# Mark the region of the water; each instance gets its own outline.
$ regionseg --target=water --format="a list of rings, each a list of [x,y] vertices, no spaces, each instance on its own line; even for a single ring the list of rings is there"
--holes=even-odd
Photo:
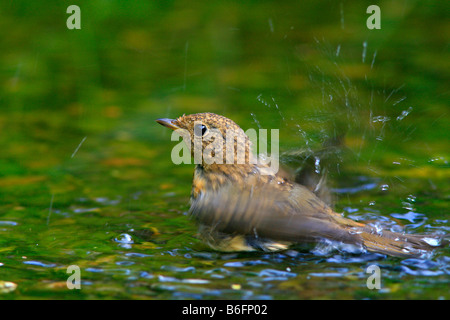
[[[365,29],[365,5],[289,1],[247,5],[226,3],[207,4],[194,10],[189,2],[160,4],[139,2],[125,6],[97,1],[81,4],[82,30],[66,30],[64,3],[46,7],[30,0],[0,3],[0,46],[0,102],[0,299],[329,299],[449,299],[449,248],[438,249],[432,256],[412,259],[389,258],[337,243],[321,243],[317,246],[297,246],[280,253],[221,253],[210,250],[198,240],[194,223],[186,216],[193,166],[172,164],[170,132],[155,123],[154,119],[204,111],[217,112],[233,119],[244,128],[280,128],[280,149],[292,157],[283,163],[300,164],[296,156],[308,154],[343,134],[344,150],[313,160],[313,168],[320,172],[327,169],[337,211],[378,228],[414,233],[441,234],[450,232],[448,209],[449,180],[448,123],[448,83],[444,9],[434,5],[388,2],[391,21],[375,32]],[[381,290],[367,289],[368,267],[376,264],[381,270]],[[68,290],[66,282],[71,264],[81,269],[81,290]]]

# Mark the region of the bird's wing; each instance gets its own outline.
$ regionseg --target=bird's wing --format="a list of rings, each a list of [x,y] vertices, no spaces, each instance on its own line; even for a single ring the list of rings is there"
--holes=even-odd
[[[192,202],[190,212],[197,221],[214,229],[225,233],[246,235],[279,241],[297,242],[315,242],[325,239],[359,246],[370,251],[401,257],[420,257],[427,254],[437,247],[449,244],[442,235],[411,235],[385,231],[380,232],[371,227],[346,218],[334,212],[324,203],[306,188],[295,184],[289,193],[280,189],[268,184],[239,187],[230,183],[216,192],[203,193]]]
[[[305,188],[297,185],[289,192],[282,190],[271,185],[263,185],[251,184],[243,187],[230,183],[221,187],[219,191],[203,193],[192,202],[190,212],[193,218],[203,224],[212,226],[218,231],[229,233],[250,235],[282,241],[302,242],[307,241],[317,241],[323,238],[333,239],[349,243],[360,243],[358,235],[352,234],[334,221],[332,210],[311,192]]]

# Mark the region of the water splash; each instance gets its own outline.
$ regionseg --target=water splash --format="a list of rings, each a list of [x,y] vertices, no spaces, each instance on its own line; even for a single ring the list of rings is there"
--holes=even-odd
[[[415,222],[420,221],[426,218],[424,214],[419,213],[412,211],[408,211],[408,212],[404,214],[396,213],[391,214],[392,217],[399,219],[406,220],[412,223],[417,223]]]
[[[339,241],[335,241],[324,239],[316,245],[316,246],[312,251],[313,254],[320,256],[326,256],[335,251],[339,251],[354,254],[359,254],[367,252],[361,245],[353,244],[347,244]]]
[[[362,63],[366,63],[365,62],[367,47],[367,41],[364,41],[363,44],[362,59]]]
[[[264,99],[262,98],[262,94],[261,94],[257,96],[257,100],[266,106],[270,108],[271,107],[270,103],[269,103]]]
[[[254,113],[252,112],[250,113],[255,123],[258,127],[260,129],[262,128],[260,123],[257,119]]]
[[[423,241],[427,243],[431,246],[440,246],[441,244],[441,239],[437,238],[430,238],[426,237],[421,239],[423,240]]]
[[[410,107],[406,110],[403,110],[401,114],[396,118],[397,121],[401,121],[402,120],[407,116],[409,115],[409,114],[413,109],[414,108]]]
[[[284,122],[286,122],[286,120],[279,107],[273,96],[271,96],[271,98],[274,104],[275,104],[275,108],[276,108],[279,114],[283,121]],[[269,106],[270,108],[270,105]]]
[[[135,243],[134,242],[131,235],[130,235],[126,233],[123,233],[118,236],[119,237],[114,238],[114,241],[118,243],[119,243],[120,246],[125,249],[131,249],[131,244]]]
[[[83,143],[84,143],[87,138],[87,136],[83,138],[77,147],[72,154],[71,157],[72,158],[74,157],[80,148]]]
[[[377,54],[377,50],[375,50],[373,56],[371,64],[371,69],[373,69],[373,68]]]
[[[272,18],[269,18],[268,20],[269,26],[271,33],[274,33],[274,28]]]

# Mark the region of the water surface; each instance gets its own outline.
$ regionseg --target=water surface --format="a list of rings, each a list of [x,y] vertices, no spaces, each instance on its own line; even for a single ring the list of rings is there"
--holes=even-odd
[[[449,231],[449,110],[448,101],[449,65],[448,38],[450,30],[444,2],[382,2],[382,30],[366,29],[366,4],[328,1],[289,1],[240,4],[236,2],[210,3],[195,7],[188,1],[151,2],[93,1],[81,2],[82,30],[67,30],[65,5],[55,1],[45,5],[38,2],[13,0],[0,3],[0,250],[0,299],[386,299],[449,299],[449,247],[425,258],[397,259],[369,253],[351,253],[339,246],[297,247],[281,253],[218,253],[207,248],[196,238],[196,227],[187,215],[193,165],[174,165],[170,159],[172,145],[169,131],[155,123],[154,119],[204,111],[220,113],[236,121],[243,128],[279,128],[284,164],[296,165],[295,151],[309,152],[340,136],[346,148],[328,163],[336,210],[351,218],[385,228],[413,233],[444,233]],[[66,269],[73,264],[81,269],[81,290],[68,290]],[[366,269],[373,264],[381,269],[381,290],[368,290]],[[12,282],[18,286],[5,285],[1,281]]]

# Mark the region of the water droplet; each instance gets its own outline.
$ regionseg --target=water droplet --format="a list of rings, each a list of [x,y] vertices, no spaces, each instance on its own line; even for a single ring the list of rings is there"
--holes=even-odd
[[[316,157],[315,158],[315,172],[319,174],[320,172],[320,158]]]
[[[250,113],[253,118],[253,119],[255,123],[258,127],[260,130],[261,128],[261,126],[259,122],[256,118],[255,114],[254,113]]]
[[[362,60],[363,64],[365,61],[367,46],[367,41],[364,41],[363,44]]]
[[[373,226],[375,227],[375,230],[376,234],[381,235],[382,235],[383,231],[382,233],[383,229],[382,227],[379,223],[375,223]]]
[[[119,243],[126,244],[130,244],[134,243],[131,236],[128,234],[125,233],[121,234],[113,240]]]
[[[440,239],[435,238],[431,238],[425,237],[427,238],[422,238],[423,241],[427,243],[431,246],[440,246],[441,242]]]
[[[432,158],[428,161],[431,163],[435,163],[439,165],[440,164],[447,165],[448,163],[448,162],[444,157],[440,156]]]
[[[413,109],[414,108],[410,107],[406,110],[403,110],[401,114],[395,119],[398,121],[400,121],[404,119]]]
[[[372,118],[372,122],[384,122],[382,123],[390,121],[390,117],[384,116],[376,116]]]

